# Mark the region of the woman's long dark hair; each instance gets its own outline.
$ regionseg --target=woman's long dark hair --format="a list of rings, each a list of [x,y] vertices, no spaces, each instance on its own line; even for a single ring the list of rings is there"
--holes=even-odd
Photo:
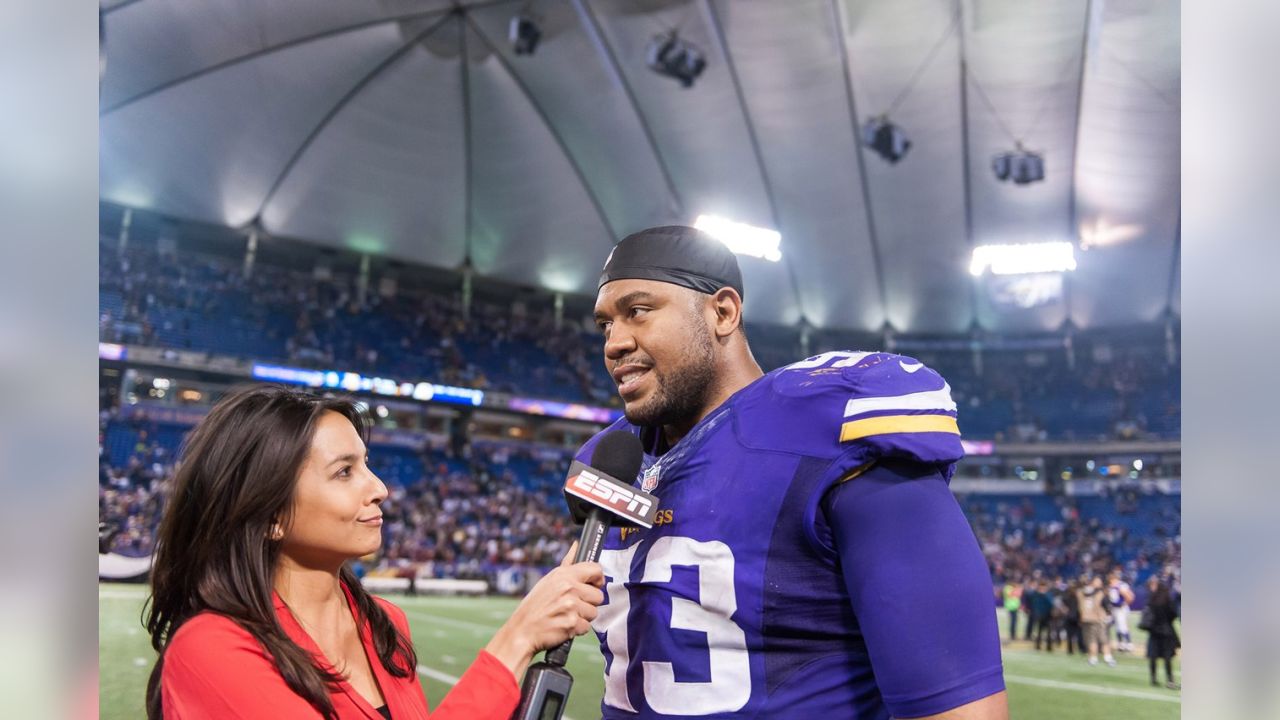
[[[146,706],[149,720],[162,719],[161,682],[165,646],[182,624],[200,612],[211,611],[230,618],[254,636],[273,659],[288,686],[328,718],[335,716],[328,692],[341,677],[318,666],[310,653],[291,640],[278,622],[273,604],[273,574],[280,555],[280,543],[269,539],[274,522],[287,528],[297,476],[309,453],[317,420],[329,410],[348,418],[366,443],[369,431],[362,414],[353,403],[274,386],[256,386],[234,392],[218,402],[185,442],[157,539],[145,625],[159,657],[148,681]],[[383,666],[395,677],[412,677],[418,661],[410,639],[401,633],[345,564],[339,575],[354,597],[359,616],[369,622],[375,650]]]

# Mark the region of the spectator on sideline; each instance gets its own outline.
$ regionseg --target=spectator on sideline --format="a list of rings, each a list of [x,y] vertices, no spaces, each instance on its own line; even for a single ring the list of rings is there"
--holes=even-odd
[[[1034,642],[1036,650],[1040,650],[1043,642],[1047,651],[1052,652],[1055,640],[1050,631],[1052,615],[1055,597],[1051,594],[1049,581],[1041,578],[1035,594],[1030,601],[1032,612],[1031,619],[1034,629]]]
[[[1018,579],[1014,578],[1003,585],[1003,607],[1008,612],[1009,622],[1009,638],[1011,642],[1017,640],[1018,614],[1021,610],[1023,589]]]
[[[1034,574],[1032,576],[1025,578],[1023,583],[1022,604],[1023,611],[1027,616],[1027,620],[1024,633],[1024,640],[1031,641],[1034,627],[1034,620],[1031,603],[1037,593],[1036,586],[1036,578]]]
[[[1142,627],[1149,632],[1146,655],[1148,659],[1151,685],[1158,686],[1157,675],[1157,659],[1163,659],[1166,680],[1165,687],[1172,689],[1180,689],[1180,685],[1173,678],[1172,659],[1180,647],[1180,640],[1172,623],[1178,616],[1168,586],[1160,581],[1156,575],[1148,579],[1147,585],[1150,592],[1142,620]]]
[[[1105,595],[1101,576],[1094,576],[1091,581],[1087,582],[1077,593],[1083,640],[1087,648],[1089,665],[1097,665],[1099,645],[1101,647],[1105,661],[1110,667],[1116,665],[1106,633],[1106,623],[1110,614],[1105,606]]]
[[[1066,608],[1064,623],[1065,640],[1068,654],[1074,654],[1077,648],[1081,654],[1085,653],[1080,617],[1079,592],[1081,585],[1079,580],[1073,579],[1068,585],[1063,597],[1063,601]]]
[[[417,672],[417,660],[405,614],[393,604],[366,592],[347,562],[377,550],[382,542],[382,507],[388,489],[367,466],[367,425],[355,403],[261,385],[232,393],[219,402],[190,436],[161,525],[151,579],[152,595],[146,625],[159,656],[147,686],[147,718],[244,718],[248,719],[393,717],[397,720],[428,717],[428,706]],[[509,718],[520,697],[516,681],[535,652],[586,632],[603,598],[601,568],[595,563],[568,564],[572,554],[529,593],[432,715],[436,718]]]

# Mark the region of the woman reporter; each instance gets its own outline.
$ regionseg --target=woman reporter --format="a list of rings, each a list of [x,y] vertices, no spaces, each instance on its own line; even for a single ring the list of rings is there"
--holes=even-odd
[[[187,440],[159,533],[146,626],[159,656],[147,687],[148,718],[394,718],[428,718],[428,705],[417,675],[417,661],[404,612],[387,601],[367,593],[345,562],[378,550],[381,543],[381,504],[388,490],[366,465],[366,423],[353,403],[264,385],[235,392],[218,403]],[[537,583],[430,717],[507,720],[519,700],[517,680],[535,652],[586,632],[602,598],[603,573],[596,563],[569,564],[572,549],[563,564]]]

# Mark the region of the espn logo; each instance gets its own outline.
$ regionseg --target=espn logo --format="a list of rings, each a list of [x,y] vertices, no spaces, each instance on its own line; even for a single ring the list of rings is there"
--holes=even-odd
[[[571,468],[563,490],[568,495],[609,511],[625,524],[629,522],[647,528],[652,527],[656,512],[656,498],[638,489],[630,487],[579,462],[575,462]],[[575,517],[579,514],[575,509]]]

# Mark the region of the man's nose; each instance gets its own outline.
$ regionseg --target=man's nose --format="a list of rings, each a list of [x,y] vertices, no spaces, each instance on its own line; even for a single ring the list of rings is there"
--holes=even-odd
[[[605,356],[609,359],[619,359],[635,349],[634,336],[624,330],[619,329],[615,326],[611,330],[608,338],[605,343]]]

